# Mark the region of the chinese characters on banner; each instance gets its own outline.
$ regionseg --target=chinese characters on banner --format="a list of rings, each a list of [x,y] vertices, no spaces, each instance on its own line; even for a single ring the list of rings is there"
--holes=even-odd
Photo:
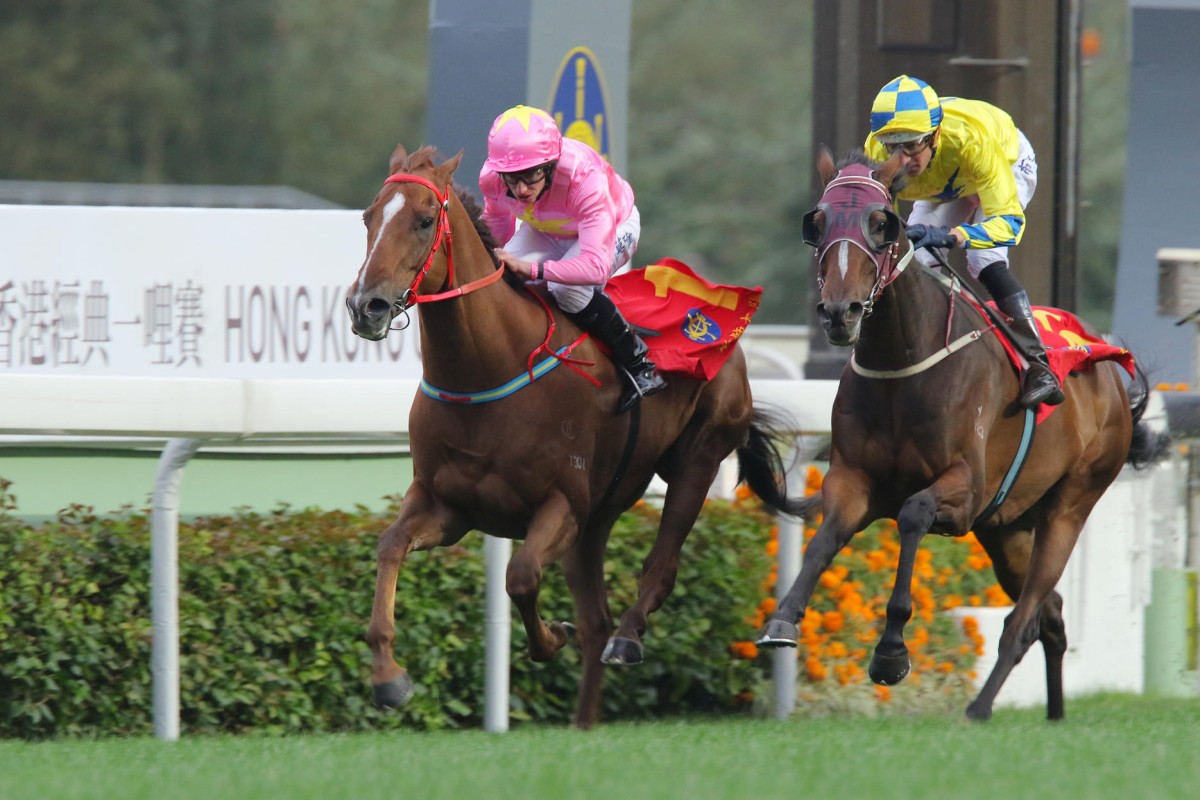
[[[0,372],[111,375],[176,375],[192,377],[420,378],[416,319],[381,342],[368,342],[351,334],[343,297],[362,260],[364,244],[357,212],[0,206]]]

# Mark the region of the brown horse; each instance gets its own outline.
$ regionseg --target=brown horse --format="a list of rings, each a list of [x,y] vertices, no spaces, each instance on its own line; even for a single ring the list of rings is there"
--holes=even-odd
[[[820,301],[816,309],[831,344],[855,348],[841,379],[833,410],[830,464],[821,495],[822,524],[808,546],[800,574],[761,633],[760,645],[796,647],[797,628],[819,577],[854,534],[878,518],[896,519],[901,548],[893,592],[887,605],[885,629],[868,667],[874,682],[890,686],[905,678],[910,666],[902,631],[912,612],[911,582],[917,547],[927,532],[960,537],[973,529],[993,561],[998,583],[1017,603],[1005,623],[995,667],[965,714],[972,719],[989,719],[998,690],[1035,639],[1045,651],[1049,719],[1063,717],[1062,663],[1067,644],[1060,596],[1054,589],[1090,511],[1126,463],[1143,464],[1156,457],[1162,444],[1140,420],[1148,397],[1147,378],[1137,370],[1140,399],[1131,409],[1118,366],[1109,360],[1071,374],[1063,385],[1067,400],[1037,426],[1024,468],[1011,486],[1006,485],[1026,430],[1018,378],[988,320],[950,286],[916,264],[888,189],[900,166],[898,155],[875,169],[857,152],[837,172],[829,151],[822,148],[817,167],[826,187],[820,205],[805,218],[805,240],[816,246]]]
[[[526,628],[530,658],[547,661],[575,635],[584,664],[574,724],[587,728],[598,719],[603,665],[640,663],[647,616],[660,607],[674,586],[680,551],[723,460],[736,450],[743,479],[770,506],[786,511],[797,502],[787,498],[780,455],[773,438],[782,418],[753,407],[744,356],[737,349],[710,382],[673,375],[669,387],[620,416],[615,411],[622,383],[607,357],[587,338],[570,353],[568,367],[549,370],[515,393],[491,392],[535,371],[533,354],[557,351],[579,340],[580,331],[542,295],[509,284],[492,255],[495,244],[470,194],[452,189],[452,176],[462,153],[439,164],[429,146],[410,154],[398,146],[390,161],[391,175],[365,213],[367,255],[346,299],[354,333],[374,341],[386,336],[395,317],[418,303],[424,391],[416,396],[409,416],[414,476],[398,517],[380,536],[375,599],[367,635],[373,658],[372,680],[376,705],[397,708],[412,694],[412,679],[393,657],[395,595],[399,570],[409,552],[454,544],[472,529],[525,542],[508,564],[505,584]],[[658,538],[644,563],[636,604],[623,615],[614,633],[601,567],[608,538],[617,517],[640,498],[656,472],[667,483]],[[536,604],[544,566],[561,559],[576,611],[575,625],[544,622]],[[464,402],[499,394],[495,402]]]

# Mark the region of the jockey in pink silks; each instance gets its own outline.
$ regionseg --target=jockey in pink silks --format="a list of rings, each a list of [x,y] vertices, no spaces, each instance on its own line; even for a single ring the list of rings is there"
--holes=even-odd
[[[603,288],[611,276],[630,261],[640,238],[640,219],[631,187],[596,150],[579,141],[563,138],[553,118],[543,110],[519,104],[496,117],[488,137],[488,157],[481,170],[479,184],[484,201],[483,218],[498,241],[506,243],[494,253],[508,271],[527,281],[545,281],[557,304],[570,318],[609,349],[613,360],[631,380],[619,403],[618,412],[627,411],[642,398],[666,388],[666,383],[647,356],[647,344],[632,330]]]

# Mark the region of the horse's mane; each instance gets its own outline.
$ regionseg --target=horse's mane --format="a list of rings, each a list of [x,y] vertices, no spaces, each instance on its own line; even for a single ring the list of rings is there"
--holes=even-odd
[[[471,219],[476,231],[497,268],[501,267],[493,252],[500,245],[482,217],[482,206],[470,189],[454,181],[452,188]],[[423,145],[410,155],[407,164],[407,171],[413,172],[422,167],[432,167],[444,160],[433,145]]]
[[[880,164],[868,158],[864,151],[860,148],[853,148],[846,155],[835,167],[839,171],[847,166],[856,164],[866,166],[874,169]]]

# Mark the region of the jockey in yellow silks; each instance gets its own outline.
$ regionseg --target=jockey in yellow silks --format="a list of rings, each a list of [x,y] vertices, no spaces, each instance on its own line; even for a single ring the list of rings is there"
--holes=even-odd
[[[923,248],[967,248],[966,260],[970,274],[989,291],[1000,310],[1013,319],[1013,342],[1029,365],[1022,379],[1021,404],[1029,409],[1040,404],[1057,405],[1065,399],[1058,381],[1050,368],[1026,292],[1008,266],[1007,249],[1019,243],[1026,224],[1024,209],[1032,197],[1037,183],[1037,161],[1030,143],[1006,112],[986,102],[953,97],[941,98],[923,81],[903,74],[887,83],[874,99],[870,117],[871,131],[863,148],[871,160],[884,161],[899,151],[902,169],[892,189],[895,198],[914,201],[907,223],[907,235],[918,249],[917,258],[928,265],[936,263],[936,256]]]

